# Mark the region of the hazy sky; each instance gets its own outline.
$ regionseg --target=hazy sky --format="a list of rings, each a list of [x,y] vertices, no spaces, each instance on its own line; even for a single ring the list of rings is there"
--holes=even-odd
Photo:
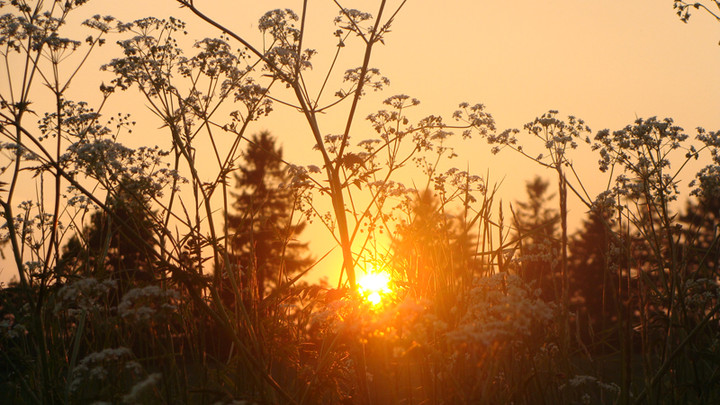
[[[391,86],[380,96],[368,97],[357,117],[361,118],[381,107],[377,101],[393,94],[405,93],[422,100],[416,115],[443,114],[448,120],[460,101],[483,103],[495,118],[499,129],[520,126],[550,109],[559,109],[561,117],[571,114],[585,119],[594,132],[603,128],[618,129],[633,122],[636,117],[671,117],[688,130],[700,125],[710,130],[720,129],[720,24],[698,11],[686,25],[675,16],[671,0],[568,0],[464,1],[408,0],[382,46],[377,47],[370,64],[390,78]],[[524,199],[523,184],[536,172],[543,173],[537,166],[519,164],[520,158],[507,151],[497,156],[490,155],[484,140],[476,139],[463,144],[458,165],[484,175],[489,172],[494,180],[502,180],[506,200]],[[176,16],[188,23],[189,38],[197,39],[218,34],[171,0],[94,0],[77,13],[78,21],[97,13],[113,15],[125,21],[151,15],[159,17]],[[302,1],[281,1],[195,0],[196,5],[212,17],[260,46],[257,21],[265,11],[276,8],[301,9]],[[302,164],[318,163],[319,157],[311,154],[312,141],[300,114],[280,107],[275,114],[259,122],[256,129],[270,129],[284,145],[286,159]],[[317,49],[310,87],[316,87],[334,52],[333,19],[338,9],[331,0],[309,0],[309,35],[304,46]],[[362,56],[360,47],[350,47],[342,58],[342,70],[361,65]],[[322,119],[323,133],[341,133],[343,121],[330,114]],[[339,2],[345,7],[362,9],[375,15],[375,1]],[[591,173],[596,158],[587,154],[576,157],[577,164]],[[96,89],[95,66],[89,65],[87,80],[76,86]],[[97,58],[99,64],[116,55],[117,48],[110,43]],[[602,186],[587,182],[599,192]],[[7,279],[8,272],[2,271],[0,279]]]
[[[697,126],[720,129],[720,25],[707,15],[697,12],[688,24],[682,23],[674,13],[671,0],[591,1],[587,0],[513,1],[457,1],[409,0],[396,19],[384,45],[377,47],[371,63],[390,79],[391,87],[375,100],[369,97],[359,118],[381,107],[376,101],[393,94],[408,94],[423,101],[417,115],[442,114],[448,118],[459,102],[483,103],[496,119],[499,129],[520,126],[550,109],[559,110],[561,116],[572,114],[585,119],[594,132],[603,128],[618,129],[633,122],[636,117],[673,117],[678,124],[690,130]],[[275,8],[301,9],[302,1],[210,1],[196,0],[196,4],[210,16],[259,45],[261,36],[257,29],[257,20],[265,11]],[[126,20],[148,15],[177,16],[189,23],[190,37],[200,38],[215,32],[171,0],[123,1],[100,0],[90,4],[101,12],[116,15]],[[332,20],[338,8],[329,0],[310,0],[308,17],[309,35],[306,45],[319,51],[314,61],[315,89],[333,54]],[[278,108],[278,114],[260,122],[258,126],[270,129],[281,138],[289,158],[306,159],[310,141],[300,114]],[[483,173],[489,168],[495,177],[517,177],[513,167],[503,167],[508,157],[487,157],[484,140],[476,139],[462,148],[472,168]],[[323,118],[325,133],[341,132],[343,110]],[[348,50],[341,60],[342,68],[360,66],[361,50],[356,47]],[[346,7],[361,8],[375,14],[375,1],[340,2]],[[528,176],[523,173],[520,186]]]

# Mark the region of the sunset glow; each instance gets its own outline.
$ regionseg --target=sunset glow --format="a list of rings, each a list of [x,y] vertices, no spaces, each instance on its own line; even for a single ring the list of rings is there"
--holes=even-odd
[[[0,0],[0,349],[0,404],[73,403],[239,403],[351,405],[390,404],[615,404],[720,403],[720,73],[720,0],[625,1],[480,1],[334,0],[325,2],[200,0]]]
[[[386,272],[376,272],[374,273],[369,273],[362,277],[358,282],[358,291],[362,297],[374,306],[379,305],[382,301],[383,297],[392,292],[389,286],[390,280],[390,275]]]

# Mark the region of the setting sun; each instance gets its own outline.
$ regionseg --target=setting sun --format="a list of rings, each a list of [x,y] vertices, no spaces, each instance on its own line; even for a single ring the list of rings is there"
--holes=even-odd
[[[375,306],[380,304],[384,295],[385,296],[392,291],[389,287],[390,277],[387,272],[368,273],[358,281],[358,290],[361,296],[373,305]]]

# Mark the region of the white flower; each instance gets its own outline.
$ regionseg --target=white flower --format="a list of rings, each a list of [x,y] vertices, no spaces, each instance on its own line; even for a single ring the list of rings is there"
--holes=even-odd
[[[152,320],[154,318],[165,318],[177,309],[176,301],[180,298],[180,294],[174,290],[164,289],[157,286],[153,285],[140,288],[135,288],[128,291],[122,298],[117,308],[119,316],[135,321],[144,322]]]
[[[107,280],[99,281],[93,278],[81,278],[60,288],[57,294],[57,301],[54,310],[55,314],[65,311],[68,315],[73,316],[79,315],[83,312],[88,312],[96,310],[100,307],[100,303],[107,297],[111,290],[115,289],[117,284],[115,280]]]
[[[123,397],[123,403],[139,403],[141,400],[144,393],[150,390],[154,386],[161,380],[161,373],[154,373],[149,375],[146,379],[142,380],[137,383],[131,388],[130,392]]]

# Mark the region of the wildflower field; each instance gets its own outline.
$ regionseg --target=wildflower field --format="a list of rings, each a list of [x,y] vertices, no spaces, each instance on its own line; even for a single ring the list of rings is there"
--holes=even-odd
[[[484,104],[460,102],[444,116],[427,112],[415,97],[389,94],[390,82],[371,57],[393,37],[395,24],[412,1],[362,1],[355,10],[339,0],[322,3],[333,14],[330,49],[314,49],[309,36],[315,6],[306,1],[259,15],[251,29],[237,29],[209,10],[209,0],[163,0],[194,20],[150,17],[128,21],[89,12],[93,0],[0,0],[0,263],[14,278],[0,285],[0,404],[720,404],[720,131],[680,128],[672,118],[641,117],[617,129],[593,131],[583,119],[550,110],[519,128],[501,128]],[[457,161],[463,141],[480,139],[485,150],[511,161],[527,161],[538,171],[522,174],[526,187],[508,201],[486,167],[476,173]],[[698,2],[668,1],[667,12],[692,25],[696,18],[720,19],[720,0]],[[303,139],[310,161],[299,163],[288,158],[287,137]],[[265,126],[287,119],[280,109],[304,123],[291,134],[274,133]],[[592,161],[591,178],[586,178],[577,161]],[[72,91],[100,77],[92,91]],[[583,212],[580,223],[570,223],[571,210]],[[122,110],[142,106],[142,119]],[[317,249],[320,238],[331,242],[330,250]],[[600,178],[601,192],[588,185]],[[195,37],[195,28],[211,35]]]

